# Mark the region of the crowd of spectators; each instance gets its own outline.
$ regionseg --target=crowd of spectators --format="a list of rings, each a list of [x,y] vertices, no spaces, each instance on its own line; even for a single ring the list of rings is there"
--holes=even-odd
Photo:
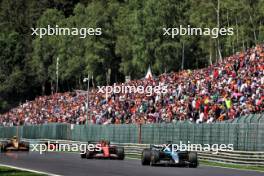
[[[216,121],[222,121],[249,114],[260,113],[264,111],[264,45],[259,45],[255,47],[226,58],[222,61],[203,69],[191,70],[184,70],[179,72],[165,73],[154,78],[128,81],[125,85],[141,86],[145,86],[167,85],[167,93],[155,93],[150,96],[140,93],[114,93],[108,96],[103,93],[98,92],[98,89],[94,88],[89,92],[89,112],[87,116],[86,91],[80,91],[74,92],[58,93],[48,96],[42,96],[38,97],[33,101],[28,101],[13,109],[6,113],[0,115],[0,125],[9,126],[50,123],[53,122],[61,123],[84,124],[88,119],[88,123],[99,124],[122,124],[139,123],[143,124],[148,123],[173,123],[177,121],[188,120],[194,123],[212,123]]]

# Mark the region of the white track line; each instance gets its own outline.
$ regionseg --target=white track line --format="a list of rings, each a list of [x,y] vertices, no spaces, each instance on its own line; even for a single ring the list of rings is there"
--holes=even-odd
[[[31,172],[39,174],[42,174],[52,176],[62,176],[60,175],[54,174],[47,172],[43,172],[35,170],[23,168],[22,167],[18,167],[11,165],[0,164],[0,166],[7,167],[19,170]]]

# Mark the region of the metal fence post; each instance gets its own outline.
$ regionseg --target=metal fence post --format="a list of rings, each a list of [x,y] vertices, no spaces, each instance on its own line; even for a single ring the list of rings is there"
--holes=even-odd
[[[138,143],[141,144],[142,142],[142,126],[141,122],[138,126]]]

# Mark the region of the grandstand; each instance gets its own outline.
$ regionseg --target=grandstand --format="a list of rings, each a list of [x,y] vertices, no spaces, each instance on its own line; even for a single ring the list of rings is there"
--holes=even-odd
[[[123,84],[133,86],[145,86],[167,85],[168,93],[153,94],[151,97],[145,94],[133,93],[125,93],[113,94],[106,97],[105,94],[98,92],[98,89],[94,88],[89,93],[89,124],[131,124],[166,123],[174,123],[178,121],[188,120],[194,123],[212,123],[216,121],[221,121],[233,119],[244,115],[260,113],[264,111],[264,45],[258,45],[255,47],[235,54],[223,60],[206,68],[194,70],[183,70],[179,72],[165,73],[153,78],[134,80]],[[30,125],[51,123],[54,122],[61,123],[82,124],[86,124],[86,95],[73,92],[66,92],[64,93],[56,93],[52,95],[36,97],[34,101],[28,101],[16,107],[5,113],[0,115],[0,125],[7,126]]]

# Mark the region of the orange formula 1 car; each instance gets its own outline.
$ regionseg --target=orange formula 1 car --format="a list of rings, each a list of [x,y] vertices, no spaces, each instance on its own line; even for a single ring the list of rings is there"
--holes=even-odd
[[[0,141],[0,150],[1,152],[14,151],[29,151],[30,148],[29,143],[30,142],[20,141],[15,135],[14,137],[8,140]]]

